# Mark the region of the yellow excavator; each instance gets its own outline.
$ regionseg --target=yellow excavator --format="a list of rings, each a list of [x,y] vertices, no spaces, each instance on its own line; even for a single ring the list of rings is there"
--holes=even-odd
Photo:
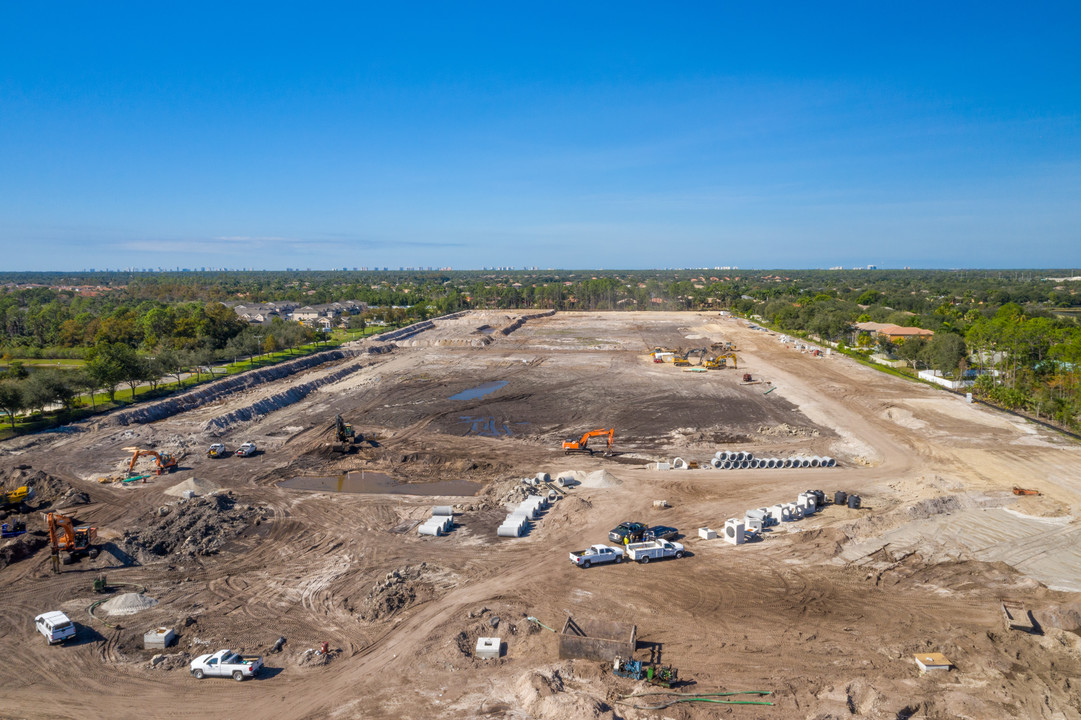
[[[732,369],[738,369],[737,358],[734,353],[717,354],[712,358],[704,360],[701,366],[711,369],[725,369],[728,365],[730,359]]]
[[[597,429],[586,432],[579,440],[568,439],[563,442],[562,447],[567,455],[576,452],[586,452],[592,455],[594,451],[588,447],[589,440],[596,437],[607,437],[607,447],[604,453],[605,457],[612,455],[612,446],[614,438],[614,429]]]

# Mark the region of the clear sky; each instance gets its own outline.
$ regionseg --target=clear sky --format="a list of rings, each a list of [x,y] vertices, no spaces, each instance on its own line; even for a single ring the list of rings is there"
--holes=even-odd
[[[122,3],[77,1],[0,3],[0,270],[33,270],[120,267],[289,267],[508,266],[633,268],[735,265],[742,267],[1081,267],[1081,3],[732,3],[586,2],[564,3]]]

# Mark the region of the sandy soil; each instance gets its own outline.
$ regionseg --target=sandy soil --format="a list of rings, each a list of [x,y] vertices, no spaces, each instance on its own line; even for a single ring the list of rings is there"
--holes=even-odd
[[[743,323],[713,314],[646,313],[562,314],[519,321],[513,313],[479,312],[440,322],[389,352],[337,360],[148,424],[96,423],[7,442],[0,449],[0,471],[7,487],[32,481],[42,488],[24,517],[34,532],[0,547],[0,648],[6,670],[0,718],[270,717],[287,718],[909,718],[1081,718],[1081,700],[1073,679],[1081,670],[1081,556],[1077,549],[1080,447],[1076,442],[938,390],[878,373],[840,357],[813,357]],[[774,707],[681,705],[658,711],[636,709],[620,698],[645,687],[610,673],[606,662],[558,659],[556,636],[526,618],[558,629],[568,614],[637,624],[640,657],[676,666],[688,692],[771,689]],[[566,553],[600,541],[622,519],[675,525],[690,553],[683,560],[577,569]],[[737,547],[696,536],[749,509],[789,501],[808,488],[861,494],[863,509],[829,506],[814,516],[770,530],[761,541]],[[358,470],[381,472],[404,484],[470,480],[485,485],[475,497],[315,492],[279,488],[277,482],[297,476],[335,476]],[[509,504],[524,497],[523,476],[603,470],[615,480],[572,487],[519,540],[495,537]],[[68,511],[99,529],[103,551],[52,574],[38,510],[81,500]],[[651,471],[646,463],[678,457],[704,462],[721,449],[750,451],[761,457],[830,455],[838,467],[799,470]],[[255,681],[195,680],[186,672],[189,657],[224,647],[265,656],[268,669]],[[723,340],[736,343],[740,369],[698,373],[653,363],[646,351],[658,346],[691,348]],[[95,482],[121,468],[131,445],[185,453],[178,472],[129,485]],[[117,595],[143,587],[157,605],[104,623],[90,616],[93,577],[104,572]],[[80,626],[77,641],[49,648],[33,628],[34,614],[61,608]],[[564,456],[560,441],[603,426],[616,428],[615,456]],[[1000,599],[1017,598],[1033,610],[1044,634],[1030,635],[1003,628]],[[455,528],[445,537],[420,537],[415,530],[436,505],[455,505]],[[338,412],[364,437],[349,454],[335,452],[329,427]],[[212,498],[185,500],[164,492],[193,477],[223,488]],[[142,633],[159,626],[174,627],[179,643],[162,654],[142,649]],[[249,439],[261,449],[253,458],[206,459],[204,447],[219,440],[233,449]],[[942,651],[956,666],[950,672],[919,675],[912,654]],[[506,653],[492,662],[472,657],[479,636],[501,636]],[[450,397],[486,383],[504,383],[488,394],[461,401]],[[1014,497],[1014,485],[1039,489],[1040,497]],[[212,438],[207,420],[230,417]],[[317,379],[306,394],[288,391]],[[745,371],[762,384],[742,384]]]

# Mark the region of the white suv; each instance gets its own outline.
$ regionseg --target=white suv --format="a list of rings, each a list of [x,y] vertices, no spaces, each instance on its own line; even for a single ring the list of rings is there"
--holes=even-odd
[[[35,619],[35,626],[45,637],[50,645],[63,642],[76,636],[76,627],[63,612],[54,611],[38,615]]]

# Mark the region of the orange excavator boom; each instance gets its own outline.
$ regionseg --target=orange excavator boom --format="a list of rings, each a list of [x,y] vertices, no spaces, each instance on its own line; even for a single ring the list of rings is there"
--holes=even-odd
[[[597,437],[607,437],[607,447],[606,454],[610,454],[614,438],[614,429],[595,429],[587,432],[578,440],[569,439],[563,442],[562,446],[566,455],[576,451],[581,452],[594,452],[588,447],[589,439]]]

